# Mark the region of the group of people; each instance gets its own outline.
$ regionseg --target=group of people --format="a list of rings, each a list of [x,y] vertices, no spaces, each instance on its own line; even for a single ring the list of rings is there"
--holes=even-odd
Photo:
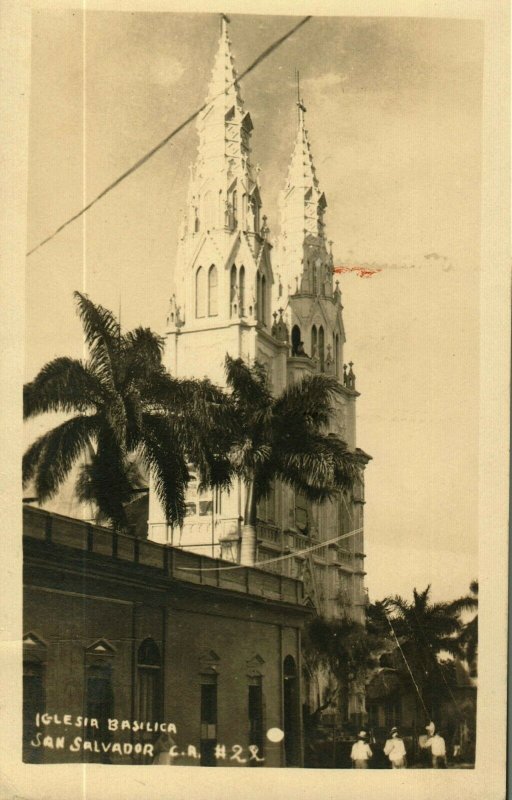
[[[430,750],[433,768],[446,768],[446,746],[444,738],[436,731],[434,723],[430,722],[425,728],[428,733],[419,737],[419,744],[421,748]],[[392,727],[389,736],[384,745],[383,752],[390,762],[391,768],[398,769],[407,767],[407,753],[404,741],[400,735],[397,727]],[[361,730],[357,740],[352,747],[351,758],[354,768],[368,768],[370,760],[373,756],[373,752],[369,742],[369,737],[366,731]]]

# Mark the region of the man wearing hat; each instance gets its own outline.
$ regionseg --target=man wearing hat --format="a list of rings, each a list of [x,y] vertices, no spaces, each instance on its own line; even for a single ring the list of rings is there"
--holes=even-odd
[[[368,768],[368,759],[372,757],[373,753],[369,745],[366,740],[367,736],[366,731],[362,730],[358,735],[358,739],[352,747],[351,754],[351,758],[354,768]]]
[[[423,747],[431,749],[432,763],[432,768],[446,768],[447,764],[446,757],[446,744],[444,738],[437,732],[436,732],[434,724],[432,722],[425,727],[429,735]]]
[[[403,740],[399,735],[398,728],[392,727],[390,733],[390,737],[386,742],[384,748],[384,754],[387,755],[391,764],[392,768],[405,768],[406,764],[406,750]]]

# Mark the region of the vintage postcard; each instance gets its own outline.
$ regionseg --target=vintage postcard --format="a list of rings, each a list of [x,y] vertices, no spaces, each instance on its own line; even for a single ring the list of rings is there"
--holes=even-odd
[[[226,8],[171,2],[56,2],[6,5],[2,29],[5,163],[2,398],[6,524],[3,660],[1,798],[166,798],[281,795],[342,798],[353,792],[420,798],[455,792],[474,799],[499,800],[505,795],[510,263],[509,240],[509,10],[506,3],[232,3]]]

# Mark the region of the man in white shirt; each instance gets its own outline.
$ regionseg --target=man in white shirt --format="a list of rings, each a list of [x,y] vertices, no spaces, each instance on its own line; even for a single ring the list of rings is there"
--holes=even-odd
[[[438,733],[434,731],[430,732],[428,725],[426,730],[429,730],[430,735],[425,744],[425,747],[430,748],[432,756],[432,768],[446,768],[447,765],[446,760],[446,746],[444,738]]]
[[[368,768],[368,759],[372,757],[373,753],[369,745],[366,741],[366,737],[367,735],[365,731],[361,731],[358,735],[358,741],[356,741],[352,747],[351,756],[354,768]]]
[[[384,754],[387,755],[390,761],[392,768],[405,768],[406,764],[406,749],[403,741],[398,732],[397,728],[393,727],[390,732],[390,737],[386,742],[384,748]]]

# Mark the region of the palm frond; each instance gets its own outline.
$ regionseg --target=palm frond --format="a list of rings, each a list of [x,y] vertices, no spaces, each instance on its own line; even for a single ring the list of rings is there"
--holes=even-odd
[[[185,455],[175,436],[172,423],[168,418],[143,414],[143,433],[140,444],[140,452],[143,462],[151,473],[156,493],[162,505],[168,523],[172,525],[182,525],[185,514],[185,491],[190,477]]]
[[[112,312],[100,305],[94,304],[86,295],[79,292],[74,292],[78,312],[83,325],[85,337],[90,353],[90,359],[97,376],[108,385],[115,386],[118,372],[121,366],[120,359],[122,342],[120,326]]]
[[[233,359],[230,355],[226,355],[225,361],[226,383],[231,390],[234,401],[249,409],[260,409],[271,404],[272,396],[267,384],[267,374],[265,368],[257,362],[250,366],[240,358]]]
[[[53,497],[68,475],[73,465],[78,459],[93,438],[97,435],[99,427],[99,419],[95,416],[77,416],[61,424],[37,439],[24,455],[23,460],[23,477],[24,483],[33,478],[35,482],[35,490],[38,498],[42,502]]]
[[[156,372],[163,371],[162,359],[164,347],[164,339],[156,334],[148,328],[139,327],[123,335],[124,352],[123,357],[126,375],[131,380],[146,381]]]
[[[129,477],[125,459],[120,451],[103,441],[94,455],[91,463],[82,466],[77,479],[75,490],[79,500],[93,502],[98,508],[98,519],[110,522],[115,529],[121,530],[127,527],[127,519],[124,509],[124,504],[130,500],[132,487]]]
[[[301,424],[305,424],[317,430],[328,423],[333,409],[334,399],[340,392],[340,385],[337,379],[322,374],[308,376],[286,388],[275,403],[275,416],[284,423],[298,419]]]
[[[24,418],[27,419],[42,413],[59,411],[68,412],[84,412],[90,409],[97,409],[102,399],[102,387],[90,367],[78,360],[65,357],[59,357],[46,364],[40,371],[34,380],[24,386],[23,392]]]

